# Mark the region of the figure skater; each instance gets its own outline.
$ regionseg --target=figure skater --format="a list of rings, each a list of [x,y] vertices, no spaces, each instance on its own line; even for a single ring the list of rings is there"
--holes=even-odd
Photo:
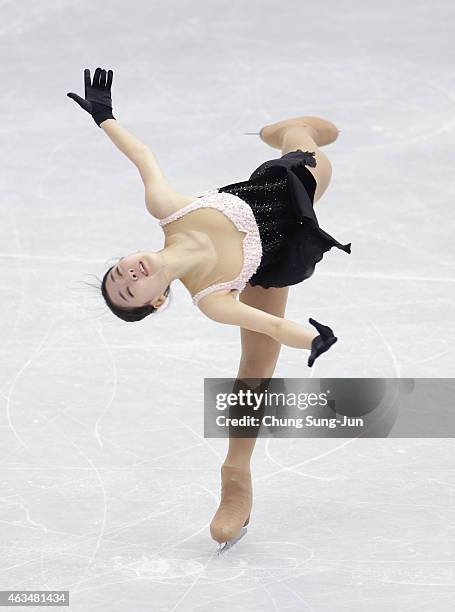
[[[85,98],[73,93],[66,94],[86,110],[118,148],[136,165],[144,184],[146,209],[156,218],[164,234],[164,247],[157,251],[139,251],[123,257],[105,272],[100,288],[107,307],[121,320],[133,322],[157,312],[168,299],[171,283],[180,280],[201,312],[214,321],[240,327],[242,349],[237,379],[270,379],[273,375],[282,344],[309,351],[308,367],[337,341],[331,328],[309,317],[316,331],[284,317],[289,287],[310,277],[324,253],[336,247],[350,254],[351,243],[343,245],[319,227],[313,207],[328,187],[332,173],[330,161],[319,148],[336,140],[339,131],[333,123],[322,118],[310,116],[290,118],[263,127],[258,134],[266,144],[281,151],[281,156],[264,162],[244,181],[209,190],[198,196],[185,195],[178,192],[168,183],[151,149],[122,127],[113,115],[111,92],[114,71],[96,68],[92,82],[89,69],[84,70]],[[211,536],[222,546],[236,540],[249,520],[252,504],[252,488],[250,462],[256,438],[230,437],[227,455],[221,467],[221,502],[210,526]]]

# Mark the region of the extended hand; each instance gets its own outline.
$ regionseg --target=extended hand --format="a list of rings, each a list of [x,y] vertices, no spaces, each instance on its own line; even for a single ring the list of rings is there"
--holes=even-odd
[[[106,74],[106,70],[97,67],[95,71],[92,84],[91,82],[89,69],[84,69],[85,98],[81,98],[78,94],[71,92],[67,93],[67,96],[74,100],[82,108],[91,115],[96,123],[100,127],[101,122],[109,118],[115,119],[112,113],[112,108],[111,87],[113,79],[113,71],[109,70]]]

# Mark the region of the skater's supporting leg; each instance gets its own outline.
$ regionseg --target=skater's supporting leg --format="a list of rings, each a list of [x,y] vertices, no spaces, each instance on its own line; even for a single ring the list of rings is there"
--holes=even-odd
[[[230,437],[228,453],[221,469],[222,489],[222,498],[219,506],[212,520],[210,527],[212,538],[220,543],[233,541],[241,532],[245,522],[249,520],[252,503],[252,490],[250,466],[250,462],[257,438],[238,438]],[[280,351],[282,345],[269,336],[241,328],[242,353],[237,378],[242,379],[254,378],[267,379],[273,376]],[[284,317],[289,288],[273,288],[265,289],[259,286],[253,287],[248,284],[240,296],[242,302],[280,317]]]
[[[241,337],[242,351],[237,378],[272,378],[282,345],[269,336],[241,328]],[[284,317],[289,289],[288,287],[265,289],[259,286],[252,287],[249,283],[238,298],[248,305],[252,306],[279,317]],[[250,462],[256,441],[255,438],[230,438],[228,452],[224,464],[246,469],[250,469]]]

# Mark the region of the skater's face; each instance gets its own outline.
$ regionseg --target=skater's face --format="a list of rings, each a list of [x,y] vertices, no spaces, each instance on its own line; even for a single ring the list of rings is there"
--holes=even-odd
[[[163,265],[160,255],[152,251],[138,251],[120,259],[112,268],[106,279],[106,290],[112,303],[123,308],[136,308],[148,304],[157,308],[163,304],[166,299],[164,292],[169,284],[166,269]]]

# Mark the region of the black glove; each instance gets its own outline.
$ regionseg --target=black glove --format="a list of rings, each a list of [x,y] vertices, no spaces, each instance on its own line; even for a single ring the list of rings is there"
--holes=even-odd
[[[99,128],[101,122],[107,119],[115,119],[112,113],[111,87],[113,79],[113,70],[107,71],[98,67],[95,71],[92,85],[90,79],[90,69],[84,69],[85,99],[72,92],[66,94],[75,101],[86,111],[91,115]]]

